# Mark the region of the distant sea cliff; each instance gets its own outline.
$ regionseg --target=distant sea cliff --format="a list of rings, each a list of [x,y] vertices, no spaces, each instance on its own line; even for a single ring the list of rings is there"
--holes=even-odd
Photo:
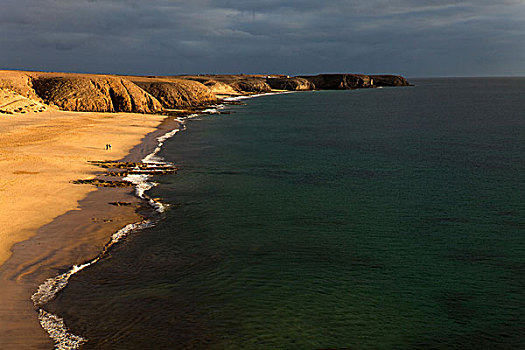
[[[31,111],[43,111],[49,108],[55,108],[68,111],[105,112],[160,113],[170,109],[197,108],[215,103],[225,96],[237,96],[278,91],[338,90],[368,88],[387,86],[409,86],[407,79],[398,75],[328,74],[292,77],[285,75],[201,75],[167,76],[126,76],[70,73],[56,73],[2,70],[0,74],[0,91],[4,99],[0,99],[0,113],[23,113]]]

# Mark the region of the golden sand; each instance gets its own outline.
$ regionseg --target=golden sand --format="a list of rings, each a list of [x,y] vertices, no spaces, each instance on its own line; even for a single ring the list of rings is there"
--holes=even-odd
[[[84,113],[55,111],[51,110],[42,113],[10,114],[0,114],[0,266],[12,255],[10,249],[15,243],[23,241],[34,235],[38,228],[49,223],[59,215],[78,208],[78,201],[96,188],[89,186],[72,184],[71,180],[93,178],[101,169],[87,163],[91,160],[117,160],[127,155],[131,148],[139,143],[147,133],[154,131],[165,117],[156,115],[131,114],[127,113]],[[104,146],[109,143],[113,146],[108,152]]]

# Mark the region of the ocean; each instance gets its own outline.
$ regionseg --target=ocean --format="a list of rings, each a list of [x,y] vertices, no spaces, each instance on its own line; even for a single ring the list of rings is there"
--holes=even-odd
[[[185,129],[166,141],[159,155],[180,167],[178,174],[154,178],[160,184],[147,192],[151,198],[158,198],[169,206],[154,226],[132,233],[99,262],[75,274],[47,309],[63,317],[71,331],[89,340],[82,349],[402,349],[525,349],[525,82],[525,78],[444,78],[411,80],[417,86],[358,90],[302,92],[267,96],[245,100],[245,104],[225,107],[231,114],[202,116],[187,120]]]

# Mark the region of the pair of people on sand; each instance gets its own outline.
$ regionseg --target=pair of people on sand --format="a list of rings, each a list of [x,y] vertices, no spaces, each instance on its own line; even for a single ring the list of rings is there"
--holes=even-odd
[[[106,144],[105,146],[105,150],[111,150],[112,147],[111,144]]]

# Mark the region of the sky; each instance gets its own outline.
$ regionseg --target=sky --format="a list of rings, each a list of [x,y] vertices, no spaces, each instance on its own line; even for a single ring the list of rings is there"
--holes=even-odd
[[[525,0],[252,0],[0,0],[0,69],[10,69],[152,75],[195,73],[283,73],[292,75],[338,72],[379,74],[384,73],[400,74],[410,77],[454,76],[525,76]]]

